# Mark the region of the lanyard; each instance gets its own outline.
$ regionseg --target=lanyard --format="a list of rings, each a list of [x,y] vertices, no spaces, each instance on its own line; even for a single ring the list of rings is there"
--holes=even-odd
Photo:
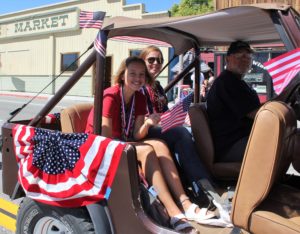
[[[129,115],[127,114],[128,112],[126,112],[124,95],[123,90],[123,86],[121,86],[121,110],[122,128],[122,134],[125,141],[132,137],[134,120],[135,99],[135,93],[133,96],[131,100],[131,105],[129,111]]]

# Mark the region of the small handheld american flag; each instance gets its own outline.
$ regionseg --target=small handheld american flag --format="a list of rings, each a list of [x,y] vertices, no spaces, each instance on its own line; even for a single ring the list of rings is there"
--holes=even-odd
[[[187,123],[188,110],[190,105],[193,100],[194,92],[192,92],[183,98],[169,110],[164,113],[161,117],[161,122],[162,132],[164,132],[173,127],[183,125],[186,121]]]

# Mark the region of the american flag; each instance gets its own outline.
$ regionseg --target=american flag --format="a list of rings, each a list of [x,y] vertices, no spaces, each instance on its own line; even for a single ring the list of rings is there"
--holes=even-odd
[[[60,120],[60,113],[51,113],[47,115],[46,115],[43,120],[42,123],[50,124],[55,123],[56,123],[57,120]]]
[[[192,92],[183,98],[169,110],[164,113],[161,117],[161,122],[162,132],[164,132],[173,127],[183,125],[186,121],[187,123],[188,110],[190,105],[193,100],[194,93]]]
[[[289,83],[297,74],[300,70],[300,48],[297,48],[297,49],[290,51],[275,58],[263,64],[271,76],[273,81],[274,90],[276,94],[280,94],[283,90]]]
[[[98,33],[96,38],[94,42],[94,47],[97,52],[103,57],[105,57],[106,53],[106,49],[107,37],[106,33],[100,30]]]
[[[173,46],[168,43],[154,39],[146,38],[142,37],[130,36],[115,36],[117,37],[113,37],[109,39],[119,41],[124,41],[130,43],[144,44],[151,45],[155,45],[165,47],[171,47]]]
[[[80,28],[94,28],[101,29],[105,15],[107,13],[99,11],[97,12],[81,11],[79,17],[79,22]]]
[[[60,121],[60,113],[51,113],[47,115],[41,120],[41,123],[46,124],[53,124],[58,122],[56,121]]]
[[[18,179],[27,196],[40,202],[56,206],[65,207],[76,207],[83,206],[94,203],[102,199],[108,199],[111,190],[111,186],[125,145],[124,143],[100,136],[90,134],[80,133],[64,134],[58,131],[54,131],[22,125],[16,125],[13,129],[13,133],[14,147],[17,161],[19,165]]]

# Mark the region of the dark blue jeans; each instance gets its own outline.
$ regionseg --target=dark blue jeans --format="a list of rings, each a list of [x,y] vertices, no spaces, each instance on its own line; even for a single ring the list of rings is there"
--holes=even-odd
[[[147,138],[158,138],[164,140],[168,146],[170,151],[176,159],[184,175],[192,186],[192,183],[204,178],[209,179],[207,180],[212,181],[209,173],[201,161],[196,150],[192,136],[188,130],[182,126],[178,126],[170,129],[162,134],[161,127],[150,127]]]
[[[249,136],[245,136],[247,137],[242,138],[235,142],[227,152],[220,160],[222,162],[242,162],[243,160],[244,155],[246,147],[248,142]]]

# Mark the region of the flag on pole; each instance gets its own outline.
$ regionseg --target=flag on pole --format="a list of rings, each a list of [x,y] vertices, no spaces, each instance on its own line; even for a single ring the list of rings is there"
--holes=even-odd
[[[79,22],[80,28],[94,28],[101,29],[105,15],[106,13],[101,11],[95,12],[85,11],[81,11],[79,17]]]
[[[271,76],[273,81],[273,83],[274,91],[279,95],[283,90],[297,74],[300,70],[300,48],[297,48],[297,49],[290,51],[279,56],[273,59],[268,61],[263,64]]]
[[[18,179],[27,196],[40,202],[56,206],[65,207],[76,207],[83,206],[94,203],[102,199],[108,199],[111,190],[111,186],[125,145],[124,143],[100,136],[90,134],[80,133],[64,134],[58,131],[52,131],[44,129],[21,125],[16,125],[13,129],[14,148],[17,161],[19,165]]]
[[[106,53],[107,36],[106,33],[100,30],[98,33],[96,38],[94,42],[94,47],[97,52],[103,57],[105,57]]]
[[[161,122],[162,132],[164,132],[173,127],[183,125],[187,120],[188,110],[190,105],[193,100],[194,92],[192,92],[183,98],[169,110],[162,114],[161,118]]]

